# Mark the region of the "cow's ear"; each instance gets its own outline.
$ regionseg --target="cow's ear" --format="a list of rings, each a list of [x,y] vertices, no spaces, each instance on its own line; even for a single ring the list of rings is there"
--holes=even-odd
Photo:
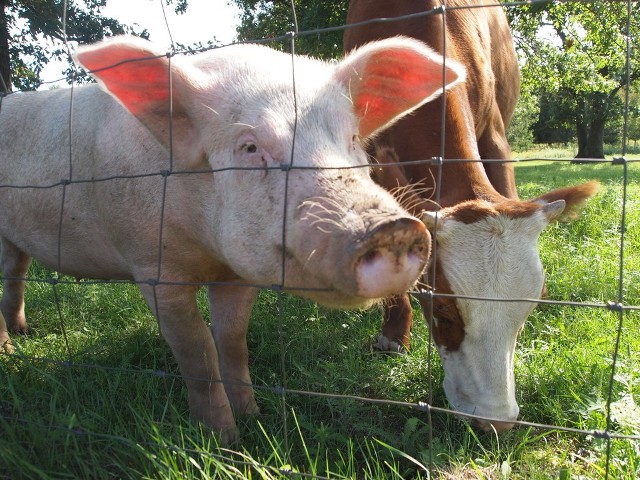
[[[432,211],[423,211],[420,218],[427,228],[432,235],[435,232],[438,222],[442,222],[443,218],[438,212]]]
[[[554,221],[568,221],[576,218],[587,200],[597,193],[600,184],[594,180],[580,185],[562,188],[554,190],[532,200],[544,205],[543,210],[550,223]],[[553,208],[554,203],[555,205],[562,204],[562,208]]]
[[[152,43],[138,38],[121,36],[110,40],[79,48],[75,55],[75,61],[89,71],[91,75],[97,79],[102,88],[112,95],[130,112],[139,119],[156,138],[167,148],[171,145],[177,155],[186,161],[201,156],[198,146],[197,136],[189,106],[193,104],[193,98],[196,93],[200,71],[188,64],[179,63],[164,52],[158,50]],[[170,122],[172,132],[170,140]]]
[[[554,222],[562,218],[562,215],[566,208],[566,202],[563,200],[557,200],[550,203],[546,203],[542,206],[541,210],[546,219],[549,224]]]
[[[366,138],[389,126],[399,118],[441,95],[446,90],[465,79],[465,68],[450,59],[444,62],[442,57],[423,43],[406,37],[394,37],[370,43],[352,52],[337,67],[335,76],[348,90],[355,112],[359,119],[359,133],[361,137]]]

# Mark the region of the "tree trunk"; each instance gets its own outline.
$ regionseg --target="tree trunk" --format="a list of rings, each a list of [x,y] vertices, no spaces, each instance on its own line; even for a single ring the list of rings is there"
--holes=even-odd
[[[588,124],[584,119],[579,116],[576,120],[576,134],[578,147],[578,151],[577,158],[585,158],[579,153],[584,151],[588,142],[589,132]]]
[[[598,119],[598,121],[593,121],[589,127],[585,125],[582,126],[583,133],[578,132],[578,152],[575,157],[578,159],[583,158],[600,159],[604,159],[603,136],[604,138],[604,123],[603,119]]]
[[[577,115],[576,128],[578,144],[578,151],[576,158],[604,159],[604,131],[608,114],[608,107],[607,96],[599,92],[589,95],[586,99],[582,99],[577,103],[581,106],[584,106],[581,113]]]
[[[8,0],[0,0],[0,92],[11,92],[11,73],[9,47],[9,28],[6,10],[8,4]]]

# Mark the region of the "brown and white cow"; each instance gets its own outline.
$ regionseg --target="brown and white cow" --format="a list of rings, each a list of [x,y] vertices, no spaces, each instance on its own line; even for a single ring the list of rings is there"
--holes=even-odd
[[[443,157],[438,205],[434,195],[439,167],[417,162],[375,167],[373,177],[386,188],[399,187],[407,205],[416,212],[427,210],[424,218],[436,241],[435,266],[424,279],[437,293],[497,299],[538,299],[543,291],[544,275],[537,248],[538,236],[550,223],[571,218],[578,207],[597,190],[596,182],[557,190],[530,201],[517,200],[513,163],[478,161],[482,159],[509,159],[511,154],[505,133],[515,108],[519,92],[519,71],[508,22],[499,3],[483,2],[483,7],[471,0],[447,0],[445,15],[440,9],[444,0],[415,1],[351,0],[347,22],[353,24],[376,18],[391,18],[433,10],[432,14],[390,22],[374,22],[354,26],[344,32],[345,51],[375,40],[396,35],[408,35],[423,41],[440,53],[446,52],[446,59],[464,65],[467,73],[465,84],[447,92],[444,118],[442,98],[423,106],[412,115],[401,120],[374,140],[378,163],[385,164]],[[441,357],[445,373],[444,388],[448,401],[458,411],[501,421],[474,420],[476,425],[486,430],[511,428],[520,411],[515,397],[513,362],[516,338],[536,302],[497,302],[435,295],[432,303],[421,300],[426,317],[433,313],[431,333]],[[412,319],[409,299],[407,295],[388,299],[385,306],[385,320],[377,348],[392,350],[408,346]]]

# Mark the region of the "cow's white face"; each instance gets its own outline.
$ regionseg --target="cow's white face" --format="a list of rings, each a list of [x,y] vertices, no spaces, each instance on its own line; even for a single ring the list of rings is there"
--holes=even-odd
[[[538,235],[552,221],[558,218],[566,204],[561,200],[547,204],[508,201],[497,205],[475,200],[442,210],[435,225],[432,215],[425,222],[436,229],[436,280],[427,282],[435,286],[437,293],[449,293],[470,297],[509,299],[539,298],[544,285],[544,275],[537,248]],[[460,412],[502,420],[498,422],[474,421],[480,428],[502,430],[509,429],[518,416],[519,408],[515,398],[513,362],[516,339],[526,319],[537,303],[510,301],[502,302],[461,298],[435,297],[433,307],[434,320],[432,334],[441,357],[445,373],[444,388],[448,400],[454,409]]]

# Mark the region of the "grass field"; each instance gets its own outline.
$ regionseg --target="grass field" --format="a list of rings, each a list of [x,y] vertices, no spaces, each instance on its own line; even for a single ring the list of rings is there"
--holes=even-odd
[[[185,388],[169,349],[159,335],[157,327],[135,286],[34,282],[27,286],[27,314],[32,328],[27,336],[13,336],[19,354],[0,356],[0,479],[129,478],[299,478],[310,476],[366,479],[447,478],[587,479],[603,477],[609,448],[609,479],[637,479],[640,475],[640,440],[607,440],[560,429],[601,430],[605,428],[612,358],[622,320],[611,404],[611,432],[640,436],[640,311],[617,312],[583,306],[542,305],[533,312],[520,338],[516,354],[517,395],[522,420],[559,427],[541,428],[522,426],[499,436],[479,433],[450,414],[428,412],[400,405],[359,401],[349,395],[406,402],[431,401],[434,406],[446,406],[439,360],[429,345],[429,335],[422,320],[414,325],[414,347],[406,356],[375,353],[369,346],[380,325],[380,311],[334,312],[299,299],[264,291],[254,312],[249,335],[250,365],[262,414],[239,422],[243,442],[232,451],[218,448],[211,434],[189,420]],[[619,285],[620,224],[623,167],[609,164],[587,165],[541,161],[517,164],[517,176],[521,197],[532,197],[547,190],[592,179],[602,182],[601,190],[576,222],[551,226],[541,237],[540,246],[551,299],[600,304],[621,299],[624,305],[640,305],[640,163],[630,163],[622,289]],[[277,391],[276,387],[341,395],[329,397]],[[56,278],[35,264],[29,274],[33,278]],[[201,309],[208,308],[202,294]]]

